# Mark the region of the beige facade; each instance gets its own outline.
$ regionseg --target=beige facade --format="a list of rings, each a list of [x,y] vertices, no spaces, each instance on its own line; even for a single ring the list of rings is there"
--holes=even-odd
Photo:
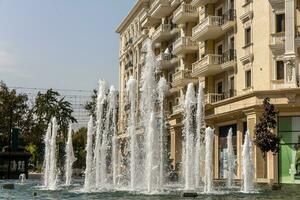
[[[147,38],[152,39],[154,51],[159,62],[157,76],[164,76],[171,86],[166,102],[166,111],[168,115],[171,157],[174,168],[179,169],[181,160],[182,122],[182,104],[188,83],[193,82],[196,90],[201,83],[205,88],[206,110],[206,124],[215,128],[214,177],[218,179],[222,178],[221,165],[222,131],[225,126],[234,126],[236,131],[237,179],[241,178],[241,149],[244,131],[248,128],[252,137],[254,133],[254,128],[262,111],[262,102],[265,97],[270,97],[271,101],[279,112],[279,116],[300,116],[299,66],[300,26],[300,1],[294,0],[156,0],[139,0],[118,28],[117,31],[120,35],[120,61],[120,106],[119,123],[120,137],[126,137],[126,126],[128,107],[125,96],[125,85],[130,75],[134,76],[140,85],[140,77],[144,62],[142,47],[143,41]],[[254,148],[255,179],[259,182],[278,182],[278,157],[268,153],[266,160],[264,160],[259,150]]]

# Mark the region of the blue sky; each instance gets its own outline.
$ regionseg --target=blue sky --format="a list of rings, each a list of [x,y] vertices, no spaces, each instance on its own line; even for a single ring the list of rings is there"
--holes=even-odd
[[[118,47],[119,43],[118,36],[115,32],[116,28],[137,0],[0,0],[0,79],[10,86],[15,86],[45,88],[78,89],[90,90],[96,87],[99,78],[104,78],[110,83],[118,87]]]

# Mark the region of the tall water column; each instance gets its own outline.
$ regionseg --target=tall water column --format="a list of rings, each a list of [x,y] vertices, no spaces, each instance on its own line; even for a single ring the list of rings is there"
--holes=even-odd
[[[183,168],[184,170],[185,190],[194,190],[195,188],[195,180],[194,167],[195,159],[194,161],[195,155],[195,147],[194,143],[195,135],[195,131],[194,126],[195,128],[194,120],[193,118],[194,114],[193,112],[196,104],[196,100],[195,95],[194,86],[191,82],[188,86],[185,98],[184,107],[184,115],[183,126],[184,124],[183,133],[184,137],[183,150]]]

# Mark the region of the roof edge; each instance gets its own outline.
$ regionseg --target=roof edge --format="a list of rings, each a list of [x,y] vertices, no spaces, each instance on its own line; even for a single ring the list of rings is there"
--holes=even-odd
[[[147,2],[149,1],[147,0],[138,0],[135,4],[134,6],[129,12],[125,18],[124,17],[122,21],[119,25],[116,30],[117,33],[121,33],[130,20],[136,13],[140,7],[142,5]]]

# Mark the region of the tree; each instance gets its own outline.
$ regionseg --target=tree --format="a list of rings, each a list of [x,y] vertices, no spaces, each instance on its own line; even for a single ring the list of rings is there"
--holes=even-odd
[[[85,168],[85,157],[86,153],[85,148],[86,142],[87,128],[83,127],[81,128],[73,134],[73,138],[74,154],[77,160],[76,160],[74,164],[74,168],[77,168],[81,169]]]
[[[58,92],[53,90],[54,89],[50,89],[43,93],[39,92],[35,100],[35,103],[32,109],[32,114],[35,118],[32,125],[31,132],[28,133],[27,141],[29,145],[36,145],[38,154],[34,162],[36,166],[37,165],[42,162],[44,149],[43,138],[48,125],[53,117],[57,117],[57,122],[59,126],[59,133],[62,133],[64,137],[58,137],[58,144],[63,140],[67,133],[68,125],[70,122],[75,123],[78,121],[72,116],[73,112],[71,103],[65,100]]]
[[[264,112],[263,112],[261,117],[260,118],[260,122],[256,124],[255,131],[255,137],[254,141],[257,146],[259,147],[262,152],[264,157],[267,152],[279,153],[278,152],[279,150],[280,138],[273,133],[274,128],[276,128],[277,124],[276,117],[278,113],[278,112],[275,111],[275,109],[274,105],[270,103],[270,97],[269,99],[268,97],[264,99],[263,104]]]
[[[5,145],[9,145],[11,130],[11,128],[16,127],[20,127],[23,133],[31,128],[28,122],[32,121],[32,115],[30,114],[30,110],[27,103],[28,99],[27,95],[23,94],[17,94],[16,90],[9,90],[5,83],[1,81],[0,84],[0,133],[2,137],[0,137],[0,151]]]
[[[68,128],[68,125],[71,121],[71,123],[75,123],[78,121],[72,116],[73,112],[72,105],[70,102],[66,101],[64,97],[60,97],[62,96],[57,92],[52,89],[48,89],[44,94],[40,92],[38,93],[36,98],[35,101],[34,110],[34,114],[37,118],[37,122],[40,127],[42,130],[46,130],[46,127],[53,117],[56,117],[57,119],[58,124],[60,128],[60,132],[66,133]]]
[[[97,90],[95,89],[94,88],[93,93],[91,96],[91,100],[84,105],[85,110],[87,111],[90,116],[92,115],[94,120],[95,118],[96,120],[96,106],[97,102],[96,104],[97,100]]]

